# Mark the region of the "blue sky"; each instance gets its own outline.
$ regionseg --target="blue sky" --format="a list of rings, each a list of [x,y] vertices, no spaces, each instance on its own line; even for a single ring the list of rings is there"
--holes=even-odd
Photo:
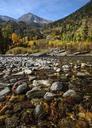
[[[30,12],[46,19],[52,20],[56,20],[64,17],[68,15],[76,10],[81,7],[89,1],[90,0],[0,0],[0,15],[6,15],[17,19],[18,18],[24,14],[28,13],[29,12]]]

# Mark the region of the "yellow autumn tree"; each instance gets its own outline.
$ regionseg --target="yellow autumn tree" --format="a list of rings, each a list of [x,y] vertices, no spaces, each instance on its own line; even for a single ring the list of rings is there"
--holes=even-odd
[[[18,35],[16,33],[12,33],[12,38],[13,44],[18,43],[19,39]]]

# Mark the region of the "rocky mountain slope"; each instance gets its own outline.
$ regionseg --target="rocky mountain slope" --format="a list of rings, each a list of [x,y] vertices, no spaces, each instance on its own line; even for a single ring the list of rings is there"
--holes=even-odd
[[[34,24],[40,24],[38,25],[48,24],[50,21],[44,19],[35,15],[31,13],[26,13],[28,14],[25,14],[18,19],[18,21],[22,21],[29,25]]]
[[[8,22],[12,23],[10,22],[14,22],[18,23],[23,22],[27,25],[31,25],[31,26],[36,28],[41,27],[45,24],[47,24],[51,22],[49,21],[44,19],[31,13],[26,13],[28,14],[25,14],[19,18],[17,19],[15,19],[11,17],[0,15],[0,23],[1,23],[5,22],[3,23],[7,22],[10,23]]]

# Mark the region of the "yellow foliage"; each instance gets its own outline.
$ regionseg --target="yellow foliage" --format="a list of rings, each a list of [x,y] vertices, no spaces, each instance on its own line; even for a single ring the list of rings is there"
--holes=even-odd
[[[92,49],[92,42],[86,42],[88,41],[84,42],[78,42],[77,44],[77,48],[79,51],[84,50],[88,50]]]
[[[49,41],[48,45],[51,46],[57,47],[58,46],[62,46],[63,42],[62,44],[62,41],[58,40],[51,40],[53,41]]]
[[[78,114],[79,118],[86,119],[88,121],[92,120],[92,112],[81,112]]]
[[[18,35],[16,33],[12,33],[12,39],[13,43],[17,43],[19,40]]]
[[[59,40],[51,40],[48,42],[48,46],[53,47],[61,47],[67,49],[65,50],[76,51],[88,51],[92,50],[92,42],[84,41],[86,42],[76,42],[70,41],[72,42],[66,42]]]
[[[31,41],[28,42],[28,47],[31,47],[35,45],[36,43],[37,45],[36,41],[31,40]]]

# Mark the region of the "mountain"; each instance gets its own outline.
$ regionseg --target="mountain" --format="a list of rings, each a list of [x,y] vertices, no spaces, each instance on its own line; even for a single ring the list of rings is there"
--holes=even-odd
[[[33,28],[38,28],[42,27],[46,24],[50,23],[52,21],[49,21],[40,17],[37,16],[31,13],[26,13],[28,14],[25,14],[19,18],[17,19],[15,19],[11,17],[0,15],[0,26],[1,24],[6,22],[7,23],[8,21],[8,25],[10,22],[10,25],[12,21],[13,22],[15,23],[15,21],[18,25],[20,22],[23,22],[27,25],[29,25]]]
[[[0,15],[0,21],[4,22],[2,21],[6,22],[11,21],[15,21],[17,20],[11,17]]]
[[[32,35],[32,37],[35,36],[40,33],[38,30],[38,29],[43,27],[44,25],[44,29],[40,29],[42,34],[46,37],[48,36],[52,38],[54,37],[64,41],[80,41],[91,40],[92,42],[92,0],[85,5],[81,8],[76,11],[68,16],[62,19],[58,20],[54,22],[49,21],[35,15],[31,13],[28,13],[22,16],[18,19],[16,20],[10,17],[6,16],[0,16],[0,26],[3,32],[5,30],[9,31],[7,33],[17,32],[19,34],[23,36],[28,36]]]
[[[92,40],[92,0],[90,1],[85,5],[81,8],[76,11],[68,16],[62,19],[61,19],[49,24],[48,28],[54,31],[57,30],[59,30],[59,34],[60,34],[62,40],[86,40],[86,39],[88,40]]]
[[[3,34],[4,32],[4,37],[8,37],[10,35],[14,32],[15,32],[19,35],[23,36],[27,36],[31,38],[35,37],[37,38],[41,38],[42,36],[41,31],[40,33],[40,28],[42,28],[45,24],[49,23],[49,21],[39,17],[31,13],[27,13],[29,14],[26,14],[22,16],[18,19],[10,18],[12,17],[4,16],[0,15],[0,28],[2,32]]]
[[[51,22],[47,20],[37,16],[31,13],[26,13],[28,14],[25,14],[18,19],[18,21],[22,21],[29,25],[38,25],[39,26],[50,23]]]

